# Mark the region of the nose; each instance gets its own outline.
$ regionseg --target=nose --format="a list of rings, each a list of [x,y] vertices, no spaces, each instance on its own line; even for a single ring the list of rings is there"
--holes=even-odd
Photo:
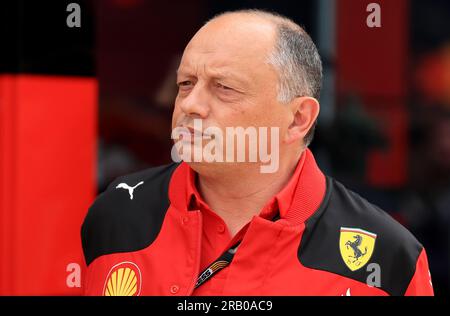
[[[204,119],[204,118],[208,117],[210,111],[209,102],[209,94],[206,87],[199,83],[197,83],[192,89],[188,95],[179,101],[179,105],[182,111],[188,116],[193,117],[200,118]]]

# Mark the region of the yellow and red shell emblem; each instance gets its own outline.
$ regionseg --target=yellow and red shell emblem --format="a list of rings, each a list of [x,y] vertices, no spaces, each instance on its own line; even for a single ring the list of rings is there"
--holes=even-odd
[[[141,287],[141,273],[139,267],[135,264],[131,262],[122,262],[112,267],[106,279],[103,292],[103,296],[136,296],[140,295]]]

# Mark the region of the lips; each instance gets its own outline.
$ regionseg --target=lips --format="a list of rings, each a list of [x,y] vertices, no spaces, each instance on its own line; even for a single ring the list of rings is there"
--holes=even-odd
[[[188,134],[184,131],[188,131],[190,136],[191,141],[192,140],[195,138],[200,137],[206,139],[210,139],[211,137],[212,136],[208,134],[201,131],[188,126],[180,126],[178,127],[183,129],[181,135]]]
[[[190,127],[184,127],[190,131],[191,135],[197,135],[202,136],[203,134],[203,132],[199,130],[195,130],[194,128]]]

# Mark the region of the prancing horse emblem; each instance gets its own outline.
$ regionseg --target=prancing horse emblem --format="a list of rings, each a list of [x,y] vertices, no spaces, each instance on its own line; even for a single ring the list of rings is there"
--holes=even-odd
[[[136,186],[131,187],[127,184],[125,183],[121,183],[116,186],[116,189],[120,188],[129,190],[128,191],[130,196],[130,200],[133,200],[133,193],[136,188],[144,183],[144,181],[142,181],[135,185]]]
[[[353,259],[354,257],[353,263],[357,261],[360,258],[367,254],[367,247],[365,247],[364,253],[357,247],[360,247],[363,237],[362,239],[361,235],[355,235],[352,237],[356,240],[354,241],[347,241],[346,244],[347,250],[349,246],[353,251],[354,252]]]
[[[373,253],[377,236],[376,234],[357,228],[351,228],[341,227],[340,232],[340,239],[339,243],[340,251],[342,258],[344,262],[351,271],[355,271],[361,268],[367,264],[371,257]]]

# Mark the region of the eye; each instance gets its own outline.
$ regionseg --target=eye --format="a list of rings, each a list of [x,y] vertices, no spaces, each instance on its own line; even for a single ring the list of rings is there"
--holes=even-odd
[[[180,87],[184,87],[187,86],[192,85],[192,82],[190,81],[183,81],[176,84]]]
[[[233,90],[233,89],[220,83],[217,83],[216,86],[221,89],[226,90]]]

